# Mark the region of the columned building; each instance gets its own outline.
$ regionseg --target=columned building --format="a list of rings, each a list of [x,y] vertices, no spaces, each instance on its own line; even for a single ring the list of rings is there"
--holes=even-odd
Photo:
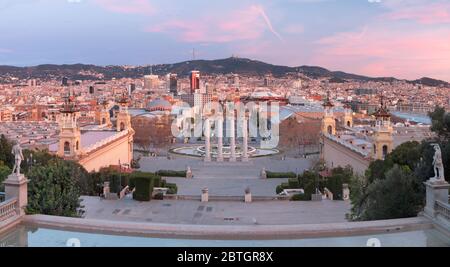
[[[329,98],[329,94],[328,93],[327,99],[324,103],[323,105],[324,109],[324,113],[322,121],[322,133],[326,134],[335,135],[336,133],[336,119],[333,113],[333,109],[334,105],[331,102]]]
[[[387,155],[392,152],[393,148],[393,128],[390,120],[391,116],[382,101],[381,108],[377,110],[374,114],[376,120],[376,124],[374,129],[373,142],[373,158],[379,160],[384,160]]]
[[[133,137],[135,133],[131,126],[131,119],[128,110],[128,98],[124,95],[119,101],[120,108],[116,118],[116,127],[105,127],[110,121],[109,114],[106,118],[106,112],[102,112],[101,120],[99,125],[91,125],[85,128],[80,128],[77,122],[77,107],[71,97],[67,97],[61,111],[62,115],[60,122],[60,130],[58,138],[58,142],[49,145],[49,151],[65,159],[77,161],[89,172],[93,171],[97,171],[105,167],[121,165],[126,167],[131,165],[133,154]]]
[[[104,125],[108,127],[112,127],[112,125],[110,117],[110,113],[108,109],[108,103],[105,101],[103,101],[100,109],[97,110],[95,116],[96,114],[96,123],[100,125]]]
[[[78,158],[80,154],[81,134],[80,129],[77,124],[77,118],[76,113],[78,110],[71,98],[71,96],[67,96],[61,110],[60,132],[59,137],[58,156],[63,158],[70,159],[74,160]]]
[[[336,130],[336,120],[332,110],[334,106],[328,97],[324,104],[324,113],[322,122],[321,157],[328,169],[339,167],[351,166],[356,174],[364,175],[371,162],[375,160],[384,160],[386,156],[393,150],[393,129],[390,122],[390,115],[382,100],[380,107],[373,115],[375,118],[375,126],[370,128],[364,133],[360,132],[354,127],[352,113],[349,106],[345,106],[344,118],[342,123],[344,124],[341,130]]]

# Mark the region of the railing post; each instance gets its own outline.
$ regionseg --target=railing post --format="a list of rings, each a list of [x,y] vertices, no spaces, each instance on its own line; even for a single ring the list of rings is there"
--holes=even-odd
[[[435,183],[431,181],[428,181],[424,183],[426,187],[426,205],[424,211],[425,215],[431,218],[435,218],[436,216],[436,201],[439,201],[443,203],[448,203],[449,195],[450,184],[445,182],[437,183]]]
[[[6,181],[4,181],[5,189],[5,201],[16,198],[17,202],[16,207],[18,216],[25,215],[25,209],[27,205],[28,201],[28,188],[27,190],[28,181],[24,175],[16,173],[9,175]]]

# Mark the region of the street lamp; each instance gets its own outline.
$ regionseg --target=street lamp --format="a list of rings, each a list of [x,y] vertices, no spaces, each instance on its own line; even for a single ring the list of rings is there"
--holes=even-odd
[[[122,191],[121,174],[122,170],[121,162],[119,158],[119,190]]]

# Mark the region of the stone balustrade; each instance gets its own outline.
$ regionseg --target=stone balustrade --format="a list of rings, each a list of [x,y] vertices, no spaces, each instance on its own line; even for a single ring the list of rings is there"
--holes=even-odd
[[[450,224],[450,204],[442,202],[438,200],[435,203],[435,210],[436,214],[441,216],[447,220]]]
[[[14,198],[7,201],[0,203],[0,222],[4,221],[19,214],[18,209],[18,202],[17,198]]]

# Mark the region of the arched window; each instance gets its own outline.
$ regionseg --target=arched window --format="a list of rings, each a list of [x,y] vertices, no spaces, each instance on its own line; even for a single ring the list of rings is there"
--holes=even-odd
[[[64,154],[66,155],[70,155],[70,144],[69,142],[65,142],[64,145]]]
[[[76,144],[76,149],[78,152],[79,148],[79,141],[77,141]]]
[[[349,121],[347,121],[347,126],[350,127],[351,127],[351,122]]]
[[[104,118],[102,118],[102,124],[106,124],[106,119]]]
[[[388,153],[388,147],[389,146],[385,145],[383,147],[383,159],[385,159]]]
[[[332,135],[333,131],[333,127],[331,125],[329,126],[328,127],[328,131],[327,129],[328,133],[328,134]]]
[[[375,144],[373,146],[373,152],[375,156],[377,152],[377,148]]]
[[[120,124],[120,131],[124,131],[125,129],[125,125],[122,121]]]

